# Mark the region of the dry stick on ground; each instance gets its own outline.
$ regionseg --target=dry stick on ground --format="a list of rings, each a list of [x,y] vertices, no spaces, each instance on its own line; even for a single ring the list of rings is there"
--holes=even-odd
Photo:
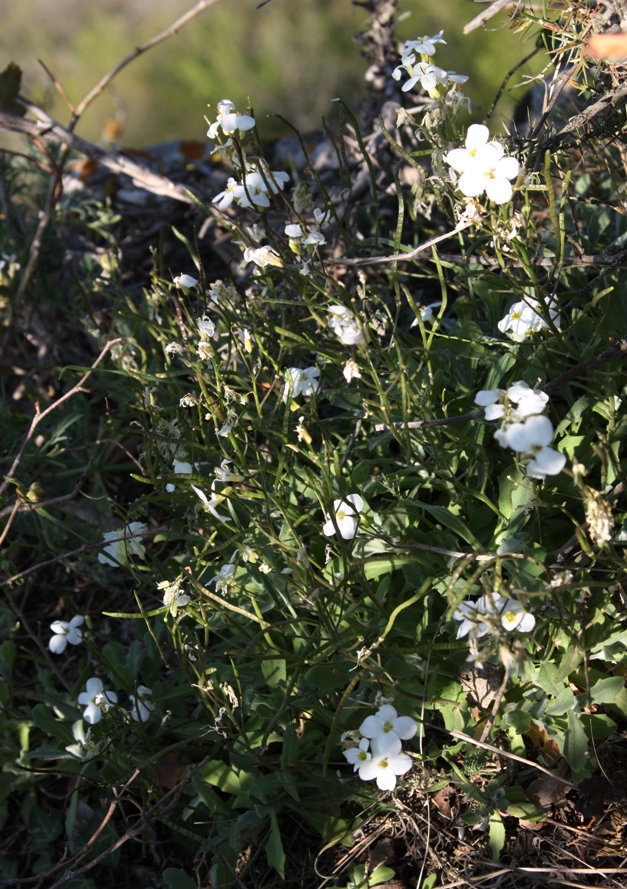
[[[136,185],[154,194],[167,196],[175,200],[189,204],[196,203],[184,187],[174,183],[166,176],[155,173],[146,166],[131,159],[122,152],[105,150],[78,136],[61,126],[36,105],[24,102],[30,112],[36,115],[40,120],[34,121],[0,111],[0,129],[21,133],[31,137],[62,145],[69,150],[76,150],[115,173],[129,176]]]
[[[72,112],[68,128],[65,132],[71,134],[82,114],[97,96],[101,94],[119,72],[137,57],[173,36],[184,26],[201,12],[215,4],[219,0],[200,0],[189,11],[179,18],[169,27],[141,45],[135,48],[101,79]],[[49,224],[55,206],[60,196],[60,190],[62,171],[72,147],[79,147],[75,144],[71,145],[66,139],[59,139],[63,145],[58,161],[59,172],[52,177],[45,206],[29,251],[29,256],[15,297],[14,306],[18,306],[25,292],[37,264],[45,231]],[[105,159],[101,157],[101,162],[106,166]],[[19,100],[28,107],[29,103]]]
[[[420,245],[413,250],[406,253],[396,254],[384,256],[374,256],[356,259],[347,259],[327,260],[327,265],[337,265],[356,266],[380,264],[384,263],[404,261],[410,261],[423,252],[430,249],[435,245],[459,233],[475,223],[471,220],[460,221],[454,229],[442,235],[436,237]]]

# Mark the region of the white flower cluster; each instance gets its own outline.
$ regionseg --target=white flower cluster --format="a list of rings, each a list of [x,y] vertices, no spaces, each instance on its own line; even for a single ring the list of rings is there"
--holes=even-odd
[[[467,75],[459,75],[452,71],[447,71],[430,63],[430,57],[435,54],[437,43],[447,43],[442,38],[443,31],[441,31],[433,37],[423,37],[407,42],[401,55],[401,63],[393,72],[392,77],[396,80],[400,80],[404,71],[408,74],[409,78],[401,88],[405,92],[412,90],[419,82],[421,88],[431,93],[437,90],[438,85],[447,86],[451,84],[461,84],[468,80]]]
[[[346,307],[339,305],[334,305],[329,307],[328,311],[330,312],[329,325],[334,332],[345,345],[355,345],[364,342],[364,335],[359,318],[351,312]]]
[[[444,158],[451,168],[451,173],[460,191],[467,197],[478,197],[485,192],[490,200],[497,204],[503,204],[509,201],[512,195],[511,180],[517,179],[520,169],[519,161],[514,157],[506,156],[503,146],[498,141],[489,141],[489,130],[485,125],[473,124],[468,129],[464,148],[453,148]],[[457,180],[457,174],[461,174]]]
[[[554,431],[551,421],[542,414],[548,402],[548,396],[540,390],[532,389],[523,381],[518,381],[506,390],[496,389],[478,391],[474,402],[484,408],[486,420],[502,419],[500,428],[495,432],[495,437],[501,446],[511,448],[527,460],[526,473],[529,477],[543,479],[548,475],[557,475],[564,467],[567,459],[564,455],[549,446],[553,438]]]
[[[223,99],[217,105],[218,116],[215,122],[209,126],[207,133],[208,138],[214,140],[218,137],[220,129],[229,138],[237,131],[241,134],[251,129],[255,126],[255,121],[253,117],[249,115],[242,115],[237,113],[235,104],[231,100]]]
[[[402,741],[413,738],[417,730],[417,723],[412,717],[398,716],[396,709],[389,704],[383,704],[374,715],[368,716],[361,724],[358,733],[350,732],[344,737],[355,744],[344,751],[344,755],[363,781],[375,780],[380,790],[394,790],[398,776],[406,774],[412,766],[412,759],[406,754],[402,753]]]
[[[517,631],[523,633],[530,633],[536,625],[535,617],[530,613],[525,611],[522,605],[517,600],[497,594],[481,596],[476,602],[469,600],[461,603],[453,614],[453,619],[460,622],[457,633],[457,640],[469,634],[475,640],[482,637],[494,629],[494,621],[498,622],[507,631]]]
[[[270,206],[269,193],[276,194],[283,189],[289,178],[288,173],[277,171],[271,171],[263,161],[258,161],[256,166],[248,166],[242,182],[230,177],[224,190],[213,198],[212,203],[217,204],[218,208],[224,210],[234,202],[244,208],[253,206],[266,208]]]
[[[103,681],[98,678],[89,678],[86,683],[86,690],[78,695],[78,705],[85,707],[83,714],[84,721],[92,725],[98,723],[101,719],[103,714],[112,709],[118,702],[117,693],[110,691],[104,691]],[[137,689],[137,695],[129,695],[131,703],[131,717],[134,721],[143,722],[148,721],[156,706],[149,700],[152,695],[152,690],[140,684]]]

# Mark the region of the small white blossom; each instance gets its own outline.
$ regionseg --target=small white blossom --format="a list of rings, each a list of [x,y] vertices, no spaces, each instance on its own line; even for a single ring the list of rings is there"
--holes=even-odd
[[[212,338],[215,332],[215,323],[206,315],[196,320],[201,340],[208,340]]]
[[[541,315],[542,305],[535,299],[528,297],[524,300],[513,304],[505,317],[498,322],[498,327],[501,332],[508,332],[516,335],[525,336],[549,327],[549,325]],[[554,301],[549,300],[548,305],[549,315],[553,323],[558,329],[561,325],[561,319]]]
[[[457,632],[457,640],[469,634],[476,639],[486,635],[492,628],[491,617],[500,621],[502,627],[507,631],[516,630],[523,633],[531,632],[535,625],[535,617],[524,609],[518,601],[498,594],[481,596],[476,602],[470,601],[462,602],[453,614],[453,619],[461,622]]]
[[[182,274],[177,276],[173,280],[174,284],[179,288],[188,289],[193,287],[198,284],[198,279],[186,274]]]
[[[208,589],[214,582],[216,585],[216,593],[221,595],[229,592],[231,587],[234,586],[233,579],[236,569],[234,562],[236,554],[235,552],[229,562],[224,564],[217,573],[206,585]]]
[[[264,268],[269,265],[275,267],[283,267],[283,261],[278,253],[272,247],[266,246],[256,248],[246,248],[244,251],[244,259],[246,263],[252,262],[259,267]]]
[[[417,723],[413,718],[405,716],[399,716],[395,708],[389,704],[382,705],[375,715],[368,716],[361,724],[360,731],[365,738],[376,739],[380,754],[400,750],[400,741],[413,738],[417,730]]]
[[[347,361],[342,371],[344,377],[348,385],[354,378],[361,378],[361,372],[359,366],[352,358]]]
[[[556,475],[563,469],[566,462],[565,455],[549,447],[553,437],[553,427],[550,420],[545,415],[534,415],[527,418],[524,423],[519,422],[509,425],[502,433],[498,440],[514,450],[521,453],[533,457],[526,467],[526,474],[534,478],[543,479],[548,475]]]
[[[466,197],[478,197],[485,191],[489,199],[498,204],[506,203],[512,197],[512,186],[510,181],[518,177],[520,166],[517,158],[505,156],[504,147],[497,141],[488,142],[489,130],[483,125],[474,124],[469,127],[466,139],[466,147],[451,150],[445,157],[446,162],[458,173],[462,173],[456,185]]]
[[[311,367],[304,369],[289,367],[286,372],[286,383],[283,390],[283,402],[287,402],[290,397],[294,399],[302,395],[309,397],[318,392],[320,371],[318,367]]]
[[[223,99],[217,105],[218,115],[217,120],[208,128],[207,135],[209,139],[215,140],[218,134],[220,127],[227,136],[232,135],[236,130],[242,133],[252,129],[255,125],[255,119],[248,115],[240,115],[235,112],[235,104],[227,99]]]
[[[68,643],[72,645],[77,645],[81,643],[83,638],[83,634],[80,627],[84,622],[84,616],[77,615],[68,622],[64,621],[56,621],[49,626],[54,634],[49,641],[49,650],[56,654],[62,654],[67,646]]]
[[[345,307],[340,305],[332,305],[328,310],[330,313],[329,325],[334,332],[345,345],[355,345],[363,342],[364,338],[363,332],[358,318]]]
[[[413,53],[421,54],[430,56],[435,54],[436,50],[436,43],[446,44],[446,40],[442,39],[443,29],[434,36],[430,37],[426,36],[413,40],[406,41],[404,47],[401,58],[407,56]]]
[[[89,678],[86,683],[86,691],[78,695],[78,704],[86,708],[83,714],[83,719],[90,724],[95,724],[99,722],[103,714],[110,710],[117,701],[117,696],[115,692],[103,692],[103,682],[97,678]]]
[[[371,744],[372,756],[369,760],[360,765],[358,772],[361,779],[365,781],[376,780],[379,789],[391,791],[395,789],[398,776],[406,774],[412,766],[412,760],[407,754],[401,753],[401,742],[397,739],[398,743],[385,754],[380,751],[378,744],[378,739],[373,739]]]
[[[181,592],[181,588],[183,581],[182,575],[173,582],[166,580],[158,583],[157,588],[163,591],[163,602],[164,606],[168,607],[172,616],[176,617],[179,609],[187,605],[191,600],[189,596]]]
[[[176,460],[174,460],[172,472],[175,474],[190,474],[194,471],[194,467],[188,462],[183,462]],[[166,486],[166,491],[170,493],[174,491],[176,487],[173,483],[168,483]]]
[[[123,528],[105,533],[103,542],[104,552],[98,554],[98,562],[115,567],[127,564],[131,555],[138,555],[142,560],[145,556],[145,548],[142,542],[142,533],[147,530],[147,525],[140,522],[133,522]]]
[[[359,742],[358,746],[351,747],[343,752],[349,764],[354,765],[354,771],[357,772],[363,764],[369,761],[373,757],[369,749],[370,744],[368,739],[364,737]]]
[[[137,688],[137,696],[129,695],[132,706],[131,711],[131,718],[137,722],[146,722],[154,712],[155,706],[150,700],[152,694],[152,690],[140,684]]]
[[[228,437],[231,433],[233,429],[239,422],[237,414],[234,410],[230,409],[227,414],[226,420],[222,427],[217,431],[216,435],[223,437]]]
[[[362,498],[359,494],[350,494],[344,499],[335,499],[333,506],[333,510],[335,517],[335,523],[329,517],[323,526],[322,531],[325,536],[333,536],[336,532],[336,525],[342,538],[346,540],[353,539],[357,531],[359,520],[359,514],[362,510],[364,506],[364,502]]]
[[[222,522],[230,522],[233,520],[228,516],[224,516],[217,512],[217,507],[226,499],[223,495],[214,494],[211,499],[207,498],[207,497],[202,490],[192,484],[191,487],[197,495],[203,504],[204,507],[217,519]]]

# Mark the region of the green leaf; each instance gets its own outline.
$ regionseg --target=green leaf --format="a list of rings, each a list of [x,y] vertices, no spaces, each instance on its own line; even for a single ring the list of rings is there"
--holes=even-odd
[[[26,108],[17,101],[21,80],[22,72],[18,65],[11,61],[0,75],[0,108],[4,111],[15,115],[22,116],[26,113]]]
[[[283,880],[285,877],[285,855],[275,809],[270,809],[270,821],[271,825],[270,832],[265,848],[268,864],[276,870]]]
[[[172,867],[164,869],[162,875],[170,889],[196,889],[196,881],[194,880],[182,869]]]
[[[286,677],[286,661],[283,659],[276,659],[266,658],[261,661],[261,669],[264,677],[269,687],[273,689],[281,686],[285,687]]]
[[[411,500],[407,500],[404,505],[410,510],[415,513],[422,511],[429,513],[435,520],[455,533],[459,537],[478,550],[483,550],[483,545],[470,530],[466,523],[456,516],[445,507],[425,503],[421,501]]]
[[[228,793],[237,794],[241,792],[240,780],[235,770],[229,765],[222,761],[213,760],[209,763],[198,773],[202,780]]]
[[[323,839],[328,846],[340,842],[344,845],[350,848],[353,844],[352,832],[355,828],[355,825],[349,826],[347,822],[341,817],[313,811],[303,811],[299,810],[299,814],[313,826]]]
[[[601,679],[594,684],[590,690],[590,700],[596,704],[604,704],[613,703],[624,689],[625,685],[625,681],[623,677],[619,676],[614,676]]]
[[[505,843],[506,836],[504,823],[499,813],[495,812],[490,818],[489,825],[489,844],[492,851],[493,860],[498,861],[502,849]]]
[[[62,831],[62,823],[60,818],[50,814],[39,808],[32,808],[29,814],[28,820],[35,846],[39,849],[47,849],[52,842],[59,837]]]
[[[588,740],[583,728],[580,715],[571,710],[568,713],[568,727],[565,733],[563,749],[563,754],[570,766],[574,783],[578,783],[589,774],[591,763],[588,746]]]
[[[66,746],[72,744],[75,740],[69,725],[60,722],[55,719],[51,712],[45,705],[40,703],[35,706],[32,711],[32,717],[35,725],[51,738],[59,739]]]
[[[395,875],[395,871],[391,868],[381,865],[380,865],[367,877],[366,884],[368,888],[376,886],[390,881]]]

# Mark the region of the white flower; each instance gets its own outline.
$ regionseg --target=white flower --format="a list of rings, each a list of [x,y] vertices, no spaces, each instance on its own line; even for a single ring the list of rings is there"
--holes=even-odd
[[[286,372],[286,382],[283,392],[283,401],[287,402],[290,397],[295,399],[301,395],[310,396],[317,392],[319,385],[320,370],[316,367],[311,367],[304,369],[289,367]]]
[[[264,268],[269,265],[276,267],[283,267],[283,262],[280,256],[272,247],[267,246],[263,246],[258,248],[246,248],[244,252],[244,258],[246,263],[254,262],[257,266]]]
[[[405,70],[410,78],[402,87],[402,91],[410,91],[419,81],[422,88],[427,91],[432,90],[439,84],[446,84],[448,81],[448,72],[441,68],[423,61],[416,62],[416,57],[412,54],[402,57],[402,64],[393,71],[392,76],[395,80],[400,80],[402,71]]]
[[[364,506],[364,502],[362,498],[359,494],[350,494],[344,499],[335,499],[333,506],[333,511],[335,515],[335,525],[330,517],[328,518],[322,529],[324,535],[331,536],[336,533],[336,525],[343,539],[348,540],[354,538],[357,531],[359,520],[359,514],[362,510]]]
[[[101,680],[97,678],[90,678],[86,683],[86,691],[78,695],[78,705],[87,707],[83,714],[83,719],[90,724],[95,724],[99,722],[103,713],[106,713],[117,701],[117,696],[115,692],[103,692],[103,684]]]
[[[331,314],[329,321],[329,325],[336,335],[340,338],[341,342],[347,345],[354,345],[363,342],[364,336],[358,318],[342,305],[332,305],[328,310]]]
[[[230,562],[223,565],[218,572],[206,585],[208,589],[212,583],[216,583],[216,593],[220,594],[227,593],[232,585],[232,580],[236,571],[236,567],[233,561],[235,559],[236,553],[234,553]]]
[[[233,178],[229,176],[225,189],[211,200],[213,204],[217,203],[219,209],[226,209],[234,200],[238,201],[243,196],[245,197],[245,188]]]
[[[517,630],[522,633],[528,633],[532,631],[535,626],[536,621],[534,615],[525,611],[522,605],[516,600],[507,597],[500,607],[501,622],[504,629],[508,631]]]
[[[217,482],[226,483],[243,481],[244,477],[240,474],[229,469],[229,466],[232,460],[226,458],[222,460],[220,467],[213,468],[216,478],[212,483],[211,489],[214,491]]]
[[[197,319],[197,324],[200,336],[203,341],[211,339],[215,332],[215,323],[207,316],[205,315],[201,318]]]
[[[198,283],[198,279],[186,274],[182,274],[177,276],[172,280],[177,287],[187,289],[196,286]]]
[[[217,511],[216,507],[227,499],[222,495],[214,494],[211,499],[208,499],[204,492],[192,484],[191,487],[197,495],[203,504],[204,507],[217,519],[222,522],[229,522],[233,521],[230,517],[221,515]]]
[[[498,441],[514,450],[532,457],[526,468],[526,474],[534,478],[543,479],[548,475],[556,475],[563,469],[566,462],[566,456],[548,446],[552,440],[554,431],[550,420],[545,415],[534,415],[527,418],[524,423],[513,423],[504,430]]]
[[[142,542],[142,533],[147,530],[147,525],[140,522],[133,522],[118,530],[105,533],[103,544],[107,544],[104,548],[104,552],[98,555],[98,562],[115,567],[127,564],[131,555],[138,555],[142,560],[145,556],[145,548]]]
[[[348,385],[355,378],[361,378],[361,372],[359,366],[352,358],[347,361],[342,371],[344,377]]]
[[[401,753],[401,742],[397,739],[397,744],[386,754],[381,753],[378,744],[378,739],[372,739],[372,757],[361,765],[359,769],[359,777],[365,781],[376,780],[379,790],[394,790],[398,776],[403,775],[412,767],[412,759],[406,754]]]
[[[216,435],[223,437],[228,437],[231,433],[233,429],[238,423],[238,416],[234,410],[230,409],[227,414],[226,420],[222,427],[217,431]]]
[[[522,301],[514,303],[505,317],[498,322],[498,327],[501,332],[510,332],[514,334],[524,336],[548,327],[548,323],[541,316],[542,305],[535,299],[529,297]],[[555,326],[559,328],[561,324],[561,319],[559,313],[555,308],[556,304],[552,299],[548,301],[549,315]]]
[[[437,35],[430,37],[426,36],[420,37],[416,40],[411,40],[406,42],[401,56],[402,58],[413,53],[428,55],[430,56],[435,54],[436,50],[435,44],[439,43],[446,44],[446,40],[442,39],[443,29]]]
[[[457,184],[462,193],[468,197],[477,197],[485,191],[489,199],[498,204],[506,203],[512,196],[512,186],[510,181],[517,178],[520,168],[518,160],[513,157],[506,157],[503,146],[499,142],[493,141],[488,142],[489,130],[483,125],[474,124],[469,127],[464,148],[452,149],[445,157],[446,162],[461,175]]]
[[[150,700],[152,694],[152,690],[140,684],[137,689],[137,697],[133,695],[128,695],[132,704],[131,713],[131,718],[137,722],[146,722],[154,712],[155,706]]]
[[[303,232],[302,227],[298,224],[287,224],[285,227],[285,233],[289,238],[294,240],[299,239],[303,237]]]
[[[415,720],[406,716],[398,716],[396,709],[388,704],[384,704],[375,715],[368,716],[362,723],[359,730],[364,737],[370,739],[376,739],[379,752],[383,754],[400,750],[400,741],[410,739],[416,734],[417,724]]]
[[[514,420],[519,420],[537,414],[541,414],[548,402],[548,396],[542,390],[532,389],[523,380],[515,383],[507,389],[507,396],[509,400],[517,405],[516,409],[511,416]]]
[[[429,319],[433,316],[433,310],[441,306],[441,301],[437,301],[429,304],[420,310],[420,315],[422,320],[425,321]],[[410,329],[418,325],[419,323],[416,317],[410,326]]]
[[[469,634],[476,639],[482,637],[490,631],[492,626],[489,620],[483,620],[484,616],[498,617],[504,629],[510,631],[515,629],[524,633],[531,632],[535,625],[535,618],[532,614],[525,612],[521,604],[516,600],[497,594],[481,596],[477,602],[470,601],[462,602],[453,614],[453,619],[461,622],[457,632],[457,640]]]
[[[54,634],[51,638],[48,646],[50,651],[56,654],[62,654],[68,643],[72,645],[77,645],[82,642],[83,636],[82,632],[79,628],[84,622],[84,616],[77,615],[68,622],[62,621],[56,621],[49,626]]]
[[[169,608],[171,614],[176,617],[178,610],[188,604],[191,600],[189,596],[181,592],[181,586],[183,581],[183,577],[179,577],[173,582],[166,580],[157,584],[158,589],[164,591],[163,596],[163,605]]]
[[[248,115],[240,115],[235,112],[235,104],[227,99],[223,99],[217,105],[218,115],[217,119],[209,128],[207,132],[207,137],[215,141],[220,127],[226,135],[230,135],[237,130],[241,133],[252,129],[255,125],[255,119]]]
[[[369,761],[372,757],[372,755],[369,751],[369,740],[365,737],[359,741],[359,745],[355,746],[343,751],[343,753],[349,764],[353,765],[355,772],[359,770],[362,765]]]
[[[173,465],[173,474],[190,474],[195,470],[191,463],[174,460]],[[175,490],[176,486],[169,482],[166,486],[166,491],[171,493]]]
[[[302,242],[304,246],[312,247],[314,249],[326,244],[326,239],[322,233],[318,231],[311,231],[303,240]]]
[[[474,403],[485,408],[484,414],[486,420],[492,420],[497,419],[503,416],[505,412],[505,408],[501,401],[506,394],[504,390],[496,388],[489,390],[480,390],[475,397]]]

